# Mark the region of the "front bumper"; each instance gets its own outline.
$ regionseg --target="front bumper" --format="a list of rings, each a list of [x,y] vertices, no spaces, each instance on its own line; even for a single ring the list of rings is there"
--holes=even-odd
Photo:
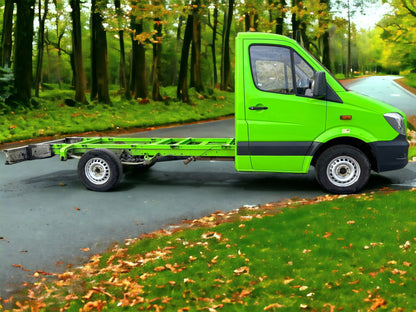
[[[376,159],[377,168],[373,168],[375,171],[379,172],[400,169],[406,166],[408,162],[408,153],[409,143],[407,140],[405,135],[398,135],[394,140],[390,141],[380,141],[369,143]]]

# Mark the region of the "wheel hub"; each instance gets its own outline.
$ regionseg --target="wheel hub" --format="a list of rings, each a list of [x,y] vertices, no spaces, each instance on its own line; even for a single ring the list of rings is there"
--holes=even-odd
[[[89,180],[95,184],[100,184],[100,185],[105,183],[109,180],[110,176],[110,170],[109,166],[107,162],[101,158],[93,158],[89,160],[85,166],[85,174],[88,179]]]
[[[329,164],[327,168],[327,176],[330,182],[335,185],[339,187],[347,187],[352,185],[357,182],[359,178],[361,173],[361,169],[359,164],[354,158],[347,156],[340,156],[333,159]]]

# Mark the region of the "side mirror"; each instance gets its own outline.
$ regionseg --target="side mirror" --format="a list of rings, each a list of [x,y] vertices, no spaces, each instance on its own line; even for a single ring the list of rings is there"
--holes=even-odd
[[[312,89],[313,95],[316,98],[326,98],[327,88],[326,76],[325,72],[321,71],[315,73],[314,78]]]

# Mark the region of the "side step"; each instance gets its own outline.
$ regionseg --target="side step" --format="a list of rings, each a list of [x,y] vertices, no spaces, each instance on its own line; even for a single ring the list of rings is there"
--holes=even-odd
[[[6,160],[5,164],[8,165],[15,164],[24,161],[28,160],[41,159],[52,157],[55,155],[52,150],[51,145],[56,144],[69,144],[78,143],[84,139],[81,137],[70,137],[51,141],[49,141],[37,144],[33,144],[15,148],[3,150],[6,156]]]

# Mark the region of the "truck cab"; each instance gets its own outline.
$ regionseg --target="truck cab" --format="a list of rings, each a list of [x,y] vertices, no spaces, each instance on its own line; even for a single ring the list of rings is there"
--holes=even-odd
[[[403,168],[407,164],[408,144],[406,137],[406,117],[404,113],[392,106],[376,100],[347,90],[312,56],[295,41],[283,36],[272,34],[252,32],[238,34],[236,41],[236,92],[235,96],[236,170],[241,171],[254,171],[307,173],[310,167],[314,166],[317,180],[324,189],[334,193],[353,193],[362,189],[368,181],[371,169],[378,172]]]

